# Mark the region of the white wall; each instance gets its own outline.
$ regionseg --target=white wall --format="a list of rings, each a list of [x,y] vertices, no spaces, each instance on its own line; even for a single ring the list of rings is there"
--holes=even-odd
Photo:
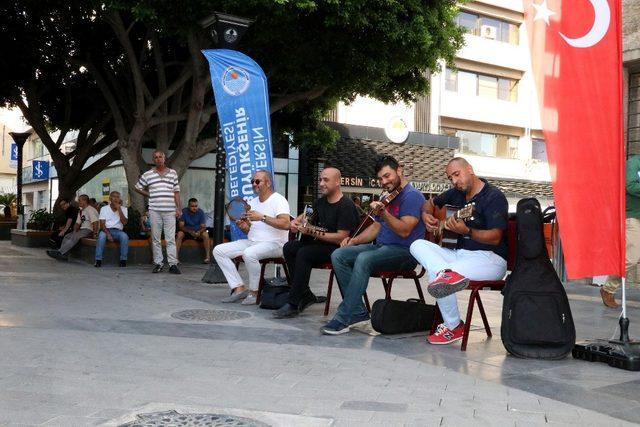
[[[385,128],[392,117],[396,116],[401,117],[411,132],[415,129],[415,122],[414,118],[415,106],[402,103],[396,104],[386,104],[368,97],[358,97],[353,103],[346,105],[341,102],[338,106],[338,122],[348,124],[374,127]]]

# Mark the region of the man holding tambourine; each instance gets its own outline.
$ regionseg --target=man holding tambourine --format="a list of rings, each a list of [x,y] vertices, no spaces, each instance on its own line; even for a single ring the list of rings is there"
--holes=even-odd
[[[313,266],[331,262],[331,254],[359,223],[359,216],[354,203],[349,197],[343,196],[340,185],[341,174],[339,170],[329,166],[320,173],[319,189],[323,196],[314,203],[311,219],[306,211],[291,222],[291,230],[302,234],[300,239],[287,242],[283,249],[284,254],[292,280],[288,303],[273,313],[275,318],[284,318],[295,317],[307,307],[318,300],[309,287],[310,274]]]
[[[247,203],[239,199],[231,203],[227,210],[230,217],[247,236],[247,238],[217,245],[213,250],[213,254],[232,291],[231,295],[221,301],[227,303],[240,302],[244,305],[256,305],[261,267],[259,263],[260,259],[283,257],[282,247],[287,242],[290,224],[290,211],[288,202],[285,197],[273,191],[273,182],[271,176],[268,172],[259,170],[254,175],[251,181],[253,191],[258,195]],[[238,272],[233,259],[241,255],[249,275],[248,288]],[[232,214],[239,209],[240,215]]]

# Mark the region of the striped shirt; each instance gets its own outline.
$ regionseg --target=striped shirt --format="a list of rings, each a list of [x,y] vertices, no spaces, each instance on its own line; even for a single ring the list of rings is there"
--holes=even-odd
[[[180,191],[178,176],[175,170],[166,167],[164,174],[161,174],[154,168],[142,174],[135,187],[141,190],[147,189],[149,193],[149,210],[161,212],[172,212],[176,210],[174,193]]]

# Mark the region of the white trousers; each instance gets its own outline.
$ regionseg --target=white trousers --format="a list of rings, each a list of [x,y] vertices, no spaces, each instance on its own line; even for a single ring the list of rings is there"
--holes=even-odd
[[[214,247],[213,252],[214,257],[217,263],[224,275],[231,289],[238,287],[244,284],[243,280],[237,270],[233,261],[235,257],[242,256],[244,262],[249,275],[249,288],[253,291],[258,291],[261,267],[259,262],[261,259],[283,257],[282,243],[276,242],[259,242],[243,239],[235,241],[221,244]]]
[[[163,264],[163,258],[161,238],[163,229],[166,243],[167,260],[170,266],[178,264],[175,240],[176,216],[175,211],[165,212],[161,212],[150,210],[149,215],[151,223],[152,237],[152,249],[154,264]]]
[[[499,280],[503,278],[506,272],[507,264],[503,258],[491,251],[472,251],[463,249],[455,250],[443,248],[436,244],[425,240],[417,240],[410,246],[410,252],[414,257],[427,271],[429,283],[434,280],[438,272],[444,269],[450,269],[472,280]],[[453,294],[437,300],[445,325],[450,329],[455,328],[461,322],[456,295]]]

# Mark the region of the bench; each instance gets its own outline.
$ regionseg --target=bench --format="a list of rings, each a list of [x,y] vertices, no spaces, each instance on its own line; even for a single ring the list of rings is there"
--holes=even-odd
[[[150,239],[141,239],[139,240],[129,240],[128,264],[148,265],[153,263],[151,245]],[[202,264],[204,252],[203,242],[192,240],[183,241],[179,258],[182,263]],[[77,246],[73,248],[69,255],[74,258],[77,258],[91,264],[95,263],[95,253],[96,239],[90,238],[83,238]],[[107,241],[103,257],[103,265],[117,265],[119,260],[119,244],[116,242],[111,242]],[[166,241],[162,239],[162,247],[166,248]],[[162,250],[166,255],[166,250]],[[207,250],[211,251],[211,247]]]

